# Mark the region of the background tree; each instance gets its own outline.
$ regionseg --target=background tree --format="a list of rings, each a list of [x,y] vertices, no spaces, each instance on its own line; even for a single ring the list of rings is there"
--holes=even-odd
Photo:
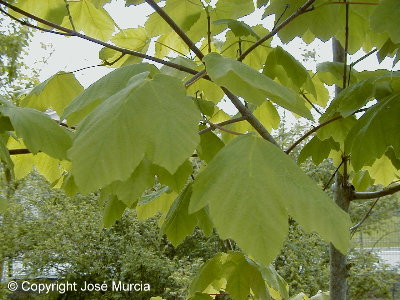
[[[89,193],[101,189],[101,199],[107,202],[104,213],[106,226],[120,218],[125,208],[135,208],[141,194],[157,180],[169,187],[168,193],[148,198],[148,206],[165,214],[161,228],[173,245],[179,244],[197,225],[209,234],[214,227],[223,239],[233,239],[246,255],[238,252],[220,253],[206,263],[192,284],[190,294],[194,299],[209,296],[195,293],[225,290],[235,299],[246,299],[250,293],[257,299],[267,299],[271,293],[287,293],[268,265],[279,252],[287,234],[289,215],[308,232],[316,231],[323,239],[332,242],[331,299],[346,299],[346,269],[345,254],[348,247],[350,219],[287,155],[311,133],[318,133],[302,150],[300,157],[312,156],[315,162],[332,156],[337,170],[334,197],[341,208],[347,211],[352,200],[373,198],[394,193],[400,189],[395,180],[399,165],[398,120],[399,74],[391,71],[355,72],[346,57],[361,48],[382,58],[398,50],[399,25],[389,20],[400,11],[395,0],[357,2],[339,1],[257,1],[257,6],[265,10],[264,16],[275,15],[275,24],[270,31],[259,25],[251,27],[238,19],[255,11],[253,1],[168,1],[162,7],[154,0],[124,2],[129,6],[145,2],[154,9],[144,27],[119,29],[103,7],[108,2],[96,0],[39,2],[20,0],[15,5],[0,1],[15,21],[59,34],[78,37],[104,46],[99,55],[104,64],[120,67],[84,91],[71,73],[59,73],[39,85],[16,106],[4,100],[0,111],[6,122],[3,132],[15,131],[19,145],[12,138],[2,144],[2,159],[20,176],[34,165],[56,186],[61,185],[69,192]],[[277,35],[285,43],[298,36],[309,42],[317,38],[324,40],[333,38],[343,46],[342,59],[320,65],[313,75],[281,47],[271,48],[268,40]],[[277,105],[301,117],[313,119],[312,111],[326,106],[329,94],[323,84],[335,84],[343,90],[327,107],[312,130],[286,150],[269,133],[280,120]],[[366,174],[376,182],[388,187],[375,192],[356,192],[349,182]],[[240,116],[231,117],[218,110],[217,103],[225,96],[239,111]],[[57,124],[41,112],[51,108],[67,123]],[[160,70],[151,64],[138,63],[141,58],[164,65]],[[154,55],[146,53],[153,42],[156,46]],[[219,136],[212,133],[214,128],[225,132]],[[8,154],[22,154],[11,161]],[[219,41],[217,35],[223,32],[226,39]],[[168,59],[171,50],[180,55]],[[201,159],[202,169],[194,155]],[[198,166],[194,175],[192,164]]]

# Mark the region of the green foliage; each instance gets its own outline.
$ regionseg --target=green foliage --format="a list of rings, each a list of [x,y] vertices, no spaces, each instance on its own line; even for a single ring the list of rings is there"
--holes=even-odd
[[[213,228],[224,238],[234,240],[245,254],[219,254],[233,266],[228,271],[226,288],[234,298],[243,299],[251,292],[259,299],[284,295],[256,265],[260,263],[269,264],[279,252],[287,233],[289,215],[307,232],[315,231],[343,253],[347,251],[350,225],[349,216],[334,204],[320,188],[330,176],[325,170],[312,168],[308,157],[328,170],[336,169],[352,179],[358,189],[368,190],[372,184],[389,184],[399,176],[398,99],[400,87],[397,73],[388,71],[355,72],[340,62],[320,64],[315,74],[282,48],[272,47],[269,41],[273,36],[259,19],[253,27],[240,17],[255,13],[254,0],[189,1],[171,0],[160,2],[164,15],[157,6],[157,1],[123,0],[126,6],[148,3],[155,9],[142,27],[121,29],[104,8],[109,0],[53,1],[37,1],[19,0],[14,3],[20,10],[18,14],[11,6],[9,12],[16,18],[30,17],[27,13],[37,15],[36,24],[46,29],[62,26],[84,33],[86,39],[103,46],[98,55],[104,64],[118,68],[84,90],[72,74],[57,73],[13,104],[3,99],[0,109],[1,140],[0,157],[9,166],[9,174],[20,179],[35,168],[57,187],[63,187],[70,193],[100,193],[103,224],[110,226],[123,220],[127,208],[136,209],[140,220],[159,213],[161,228],[175,246],[198,226],[210,234]],[[398,21],[391,21],[398,11],[396,0],[368,1],[364,6],[338,2],[294,0],[284,1],[272,0],[256,2],[266,16],[274,15],[276,35],[285,43],[299,36],[307,43],[317,38],[323,40],[335,38],[345,47],[345,54],[377,48],[380,60],[395,53],[400,41]],[[313,119],[312,109],[328,105],[329,93],[326,84],[345,88],[328,106],[320,118],[317,133],[303,148],[298,159],[319,184],[314,183],[282,150],[290,148],[284,130],[286,111],[275,107],[280,106],[296,116]],[[225,99],[225,92],[246,121],[237,122],[219,108]],[[274,128],[279,130],[278,147],[249,133],[254,130],[271,142],[268,131]],[[7,50],[5,62],[10,61],[10,79],[21,50],[21,44],[15,47],[15,55]],[[67,124],[51,120],[46,114],[47,109],[53,109]],[[135,262],[129,261],[125,274],[138,270]],[[7,149],[17,152],[32,152],[10,159]],[[143,58],[166,65],[159,70],[155,65],[141,62]],[[337,167],[350,158],[350,164],[341,169]],[[201,132],[208,125],[217,132]],[[231,123],[222,130],[219,122]],[[154,253],[150,253],[145,259],[154,259]],[[272,289],[265,291],[265,280]],[[215,282],[216,278],[209,277],[208,282]],[[247,135],[234,138],[240,132]],[[155,268],[149,265],[151,275]]]

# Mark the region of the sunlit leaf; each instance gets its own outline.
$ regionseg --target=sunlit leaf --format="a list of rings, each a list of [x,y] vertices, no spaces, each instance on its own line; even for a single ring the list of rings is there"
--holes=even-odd
[[[37,86],[21,101],[21,106],[29,107],[37,109],[41,111],[45,111],[48,109],[54,109],[60,117],[63,112],[65,107],[78,95],[83,91],[83,88],[79,82],[72,73],[59,72]]]
[[[248,101],[258,105],[262,104],[267,98],[281,106],[294,112],[302,116],[312,119],[312,115],[305,105],[304,100],[289,89],[275,82],[268,77],[260,73],[246,65],[235,60],[223,57],[215,53],[211,53],[204,58],[208,74],[216,83],[229,89],[237,95],[242,97]]]
[[[72,172],[77,184],[83,192],[90,192],[117,180],[123,181],[127,179],[144,157],[172,173],[191,155],[199,142],[199,137],[197,133],[197,125],[199,118],[199,113],[193,102],[186,95],[182,83],[177,79],[161,74],[155,75],[153,79],[147,79],[146,73],[141,73],[132,78],[126,88],[111,96],[94,110],[80,124],[72,147],[69,152],[72,163]],[[93,153],[93,146],[97,148]],[[91,176],[94,172],[95,176]]]
[[[284,154],[275,146],[259,138],[250,135],[246,135],[237,138],[222,149],[209,164],[203,172],[199,174],[193,187],[193,193],[189,212],[193,212],[208,204],[212,221],[221,238],[233,238],[244,251],[258,261],[268,264],[280,250],[287,233],[287,219],[289,215],[299,222],[306,231],[316,231],[326,240],[330,240],[343,252],[347,252],[349,219],[347,215],[333,203],[325,193],[306,175],[299,168],[289,157]]]

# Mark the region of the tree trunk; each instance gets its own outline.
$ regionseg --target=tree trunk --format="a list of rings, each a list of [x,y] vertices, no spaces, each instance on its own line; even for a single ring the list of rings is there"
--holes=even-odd
[[[348,274],[347,261],[347,257],[338,250],[330,243],[330,300],[346,300],[347,296],[347,280]],[[347,184],[347,180],[339,173],[337,173],[335,179],[334,187],[333,191],[333,195],[335,203],[345,211],[348,212],[350,202],[351,188]]]
[[[338,250],[330,243],[330,300],[346,300],[347,296],[347,278],[348,274],[347,261],[347,256]],[[350,202],[351,190],[347,180],[347,173],[343,176],[338,172],[335,178],[335,182],[333,186],[333,198],[336,204],[345,211],[348,212]],[[344,49],[336,39],[333,39],[332,43],[333,57],[333,61],[338,62],[344,62]],[[336,96],[340,93],[341,87],[336,86],[335,92]]]

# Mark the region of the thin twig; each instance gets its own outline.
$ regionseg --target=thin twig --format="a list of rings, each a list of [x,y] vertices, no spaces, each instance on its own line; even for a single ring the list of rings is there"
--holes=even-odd
[[[280,21],[286,12],[287,10],[290,6],[291,5],[287,4],[286,3],[284,11],[282,13],[277,20],[276,20],[272,29],[273,30],[275,29],[277,25]]]
[[[246,120],[248,118],[243,116],[241,117],[240,117],[232,119],[215,124],[216,125],[218,125],[220,127],[235,123]],[[198,132],[199,136],[200,135],[207,133],[207,132],[215,130],[215,128],[213,127],[208,127]]]
[[[279,147],[279,145],[269,132],[244,104],[240,101],[238,97],[234,95],[234,94],[224,87],[221,87],[225,94],[231,101],[237,109],[238,109],[242,116],[246,117],[246,119],[261,136],[266,140]]]
[[[188,58],[187,55],[182,52],[179,51],[165,44],[158,41],[155,41],[156,44],[159,44],[179,54],[187,58]]]
[[[206,122],[212,127],[215,127],[213,128],[218,129],[225,132],[236,135],[244,135],[244,133],[241,133],[227,129],[223,127],[213,123],[207,120]]]
[[[304,99],[310,104],[315,111],[321,115],[322,115],[322,113],[309,99],[303,92],[301,94]]]
[[[327,189],[335,176],[337,172],[338,172],[344,161],[343,159],[330,178],[328,182],[324,185],[323,190],[324,192]]]
[[[328,2],[325,4],[339,4],[356,5],[379,5],[379,3],[365,2],[340,2],[336,1],[334,2]]]
[[[298,145],[309,136],[320,129],[321,128],[333,122],[342,118],[344,118],[340,115],[322,123],[319,125],[313,128],[306,133],[301,137],[291,146],[284,152],[287,154],[288,154]]]
[[[381,199],[379,198],[381,197],[377,198],[371,206],[367,213],[366,214],[360,222],[350,228],[351,233],[351,237],[353,237],[357,230],[368,218],[370,216],[373,209],[376,206],[377,202]]]
[[[210,53],[212,52],[211,43],[211,19],[210,14],[208,10],[208,6],[205,11],[206,11],[207,17],[207,33],[208,49],[208,53]]]
[[[378,51],[378,49],[376,48],[372,50],[354,62],[349,65],[352,67],[353,67],[358,63],[365,59],[374,53]]]
[[[185,86],[186,88],[193,84],[200,79],[205,77],[207,74],[206,70],[205,69],[201,71],[196,73],[195,75],[188,80],[186,81]]]
[[[77,31],[73,21],[72,15],[70,11],[70,7],[68,1],[66,0],[64,0],[68,15],[69,19],[71,25],[73,30],[76,31]]]
[[[164,19],[168,24],[180,37],[196,55],[200,60],[202,60],[204,56],[202,52],[200,50],[186,34],[171,18],[154,0],[145,0],[160,16],[160,17]]]
[[[50,27],[52,27],[70,35],[75,36],[103,46],[121,53],[138,57],[142,58],[159,63],[165,65],[169,66],[178,70],[186,72],[194,75],[198,73],[197,71],[187,67],[167,61],[139,52],[123,48],[113,45],[107,43],[89,36],[80,33],[50,22],[31,14],[16,7],[8,3],[3,0],[0,0],[0,4],[1,4],[23,15],[41,23]],[[55,33],[52,30],[51,33]]]
[[[244,60],[245,57],[253,51],[253,50],[266,41],[271,38],[294,19],[302,14],[312,10],[311,5],[317,0],[309,0],[305,3],[297,10],[285,20],[269,33],[260,39],[251,46],[245,51],[243,53],[238,59],[240,61]]]

